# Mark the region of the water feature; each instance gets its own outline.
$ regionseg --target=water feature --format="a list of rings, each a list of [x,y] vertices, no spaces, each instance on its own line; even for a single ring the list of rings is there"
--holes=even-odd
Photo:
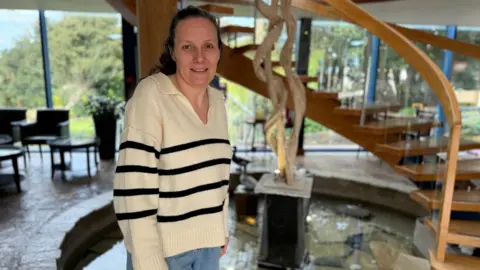
[[[336,270],[343,269],[360,269],[367,270],[392,268],[398,257],[406,257],[423,262],[427,262],[423,259],[413,257],[418,255],[412,243],[412,236],[415,223],[414,219],[381,207],[368,205],[359,206],[351,202],[313,195],[309,213],[306,220],[307,226],[307,248],[309,252],[310,262],[304,269]],[[231,205],[229,226],[231,234],[229,249],[227,253],[221,260],[221,269],[225,270],[242,269],[254,270],[259,269],[256,265],[256,258],[258,254],[259,225],[262,221],[253,217],[247,218],[237,222],[235,212],[235,201],[233,197]],[[107,235],[100,237],[99,243],[83,259],[80,263],[78,269],[82,269],[93,270],[125,269],[125,251],[119,231],[112,231]],[[101,246],[105,248],[103,252],[97,248]],[[258,210],[263,211],[261,202]]]

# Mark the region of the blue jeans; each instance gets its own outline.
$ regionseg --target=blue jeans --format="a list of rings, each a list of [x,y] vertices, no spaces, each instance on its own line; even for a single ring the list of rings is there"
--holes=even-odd
[[[189,251],[173,256],[165,258],[166,262],[168,266],[169,270],[219,270],[220,250],[219,246],[214,248],[203,248]],[[133,266],[132,261],[131,254],[127,252],[127,270],[133,270]]]

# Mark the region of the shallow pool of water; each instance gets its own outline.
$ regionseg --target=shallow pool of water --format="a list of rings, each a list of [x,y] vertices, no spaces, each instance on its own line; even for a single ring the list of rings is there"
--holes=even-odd
[[[305,269],[320,269],[324,270],[345,269],[393,269],[393,265],[401,260],[416,261],[424,266],[427,261],[417,257],[412,244],[412,237],[414,226],[414,219],[394,212],[390,210],[372,206],[363,206],[359,209],[354,209],[345,214],[345,210],[349,204],[348,202],[321,197],[313,197],[307,221],[307,247],[310,254],[311,262]],[[228,252],[221,260],[221,269],[257,269],[256,260],[258,249],[259,230],[257,225],[244,221],[236,222],[234,198],[232,199],[229,224],[232,233]],[[79,269],[86,265],[83,269],[94,270],[125,269],[126,254],[119,232],[112,232],[107,235],[99,238],[99,242],[79,265]],[[364,215],[366,210],[371,214],[371,219],[361,219],[353,216]],[[107,250],[102,253],[100,246]]]

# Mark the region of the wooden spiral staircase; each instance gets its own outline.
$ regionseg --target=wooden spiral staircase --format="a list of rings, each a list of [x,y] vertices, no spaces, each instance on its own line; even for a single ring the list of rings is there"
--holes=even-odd
[[[464,212],[480,212],[480,191],[464,187],[456,187],[458,183],[480,178],[480,160],[458,160],[458,152],[480,148],[480,142],[460,138],[461,126],[461,116],[458,103],[452,87],[435,63],[411,42],[411,40],[425,43],[480,59],[480,47],[406,28],[378,20],[363,10],[351,0],[325,0],[321,3],[311,0],[292,0],[293,7],[337,20],[340,19],[365,28],[388,44],[421,74],[438,98],[444,110],[448,126],[448,136],[408,139],[407,133],[413,133],[431,129],[439,124],[434,121],[416,118],[404,119],[378,119],[378,115],[394,110],[399,110],[398,106],[377,104],[358,107],[343,107],[336,93],[320,92],[308,89],[306,116],[354,142],[395,168],[397,172],[408,177],[415,183],[431,182],[437,185],[442,184],[440,189],[420,189],[411,193],[411,198],[432,212],[431,216],[425,218],[425,222],[436,235],[437,245],[430,250],[430,258],[432,269],[456,269],[460,270],[480,269],[480,258],[472,256],[458,255],[447,253],[447,244],[456,244],[480,248],[480,222],[471,220],[451,220],[451,211]],[[233,48],[225,45],[218,73],[224,78],[235,82],[268,98],[266,85],[256,78],[251,60],[244,54],[257,48],[256,43]],[[106,0],[130,22],[135,22],[136,5],[134,0]],[[206,0],[202,8],[217,14],[231,15],[235,11],[229,5],[234,0],[224,1]],[[224,34],[253,33],[252,27],[229,26],[222,29]],[[443,161],[437,158],[434,162],[415,162],[410,164],[405,161],[413,157],[424,160],[429,156],[437,157],[437,153],[447,153]],[[235,0],[250,5],[254,3],[247,0]],[[307,82],[313,79],[305,76],[302,80]],[[287,106],[293,108],[291,100]]]

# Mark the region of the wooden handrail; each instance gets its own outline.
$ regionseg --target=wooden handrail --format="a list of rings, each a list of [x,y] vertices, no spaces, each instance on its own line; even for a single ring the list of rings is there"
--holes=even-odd
[[[399,32],[406,37],[413,41],[416,41],[425,44],[429,44],[434,47],[449,50],[458,54],[480,59],[480,45],[472,44],[471,43],[453,39],[429,33],[424,31],[401,26],[393,23],[384,22]],[[296,7],[305,10],[309,10],[310,7],[315,7],[315,14],[334,20],[343,21],[357,25],[362,26],[341,15],[338,11],[329,6],[316,3],[312,1],[305,1],[309,2],[302,7]]]
[[[422,51],[408,39],[402,35],[396,30],[387,24],[375,18],[352,2],[347,0],[322,0],[329,4],[341,17],[358,25],[363,27],[373,34],[377,36],[388,44],[411,65],[419,72],[437,96],[444,110],[447,121],[450,127],[461,123],[461,116],[459,106],[453,88],[437,65]],[[292,0],[292,6],[307,11],[322,15],[329,13],[331,15],[331,9],[319,3],[309,0]]]
[[[441,36],[429,33],[423,31],[400,26],[390,23],[387,24],[411,40],[430,45],[443,49],[449,50],[458,54],[480,59],[480,46],[478,45]]]

